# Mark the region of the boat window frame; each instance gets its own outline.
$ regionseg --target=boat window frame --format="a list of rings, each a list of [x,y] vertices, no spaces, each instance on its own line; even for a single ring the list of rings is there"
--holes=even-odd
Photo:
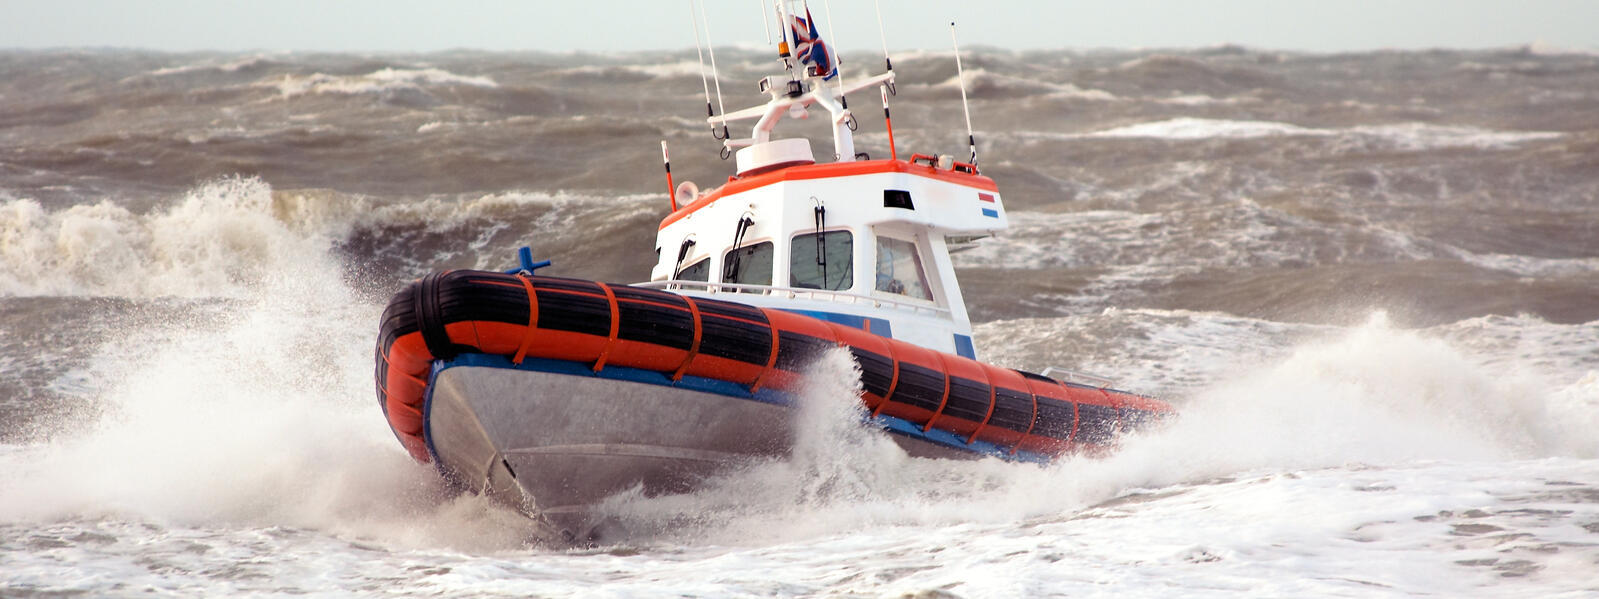
[[[741,285],[750,285],[771,287],[776,274],[776,248],[774,240],[768,239],[749,243],[729,249],[722,254],[722,271],[719,277],[721,283]],[[766,246],[768,254],[767,279],[766,283],[754,282],[746,282],[735,280],[729,280],[726,274],[726,268],[735,252],[746,250],[754,250],[762,246]]]
[[[873,293],[890,295],[914,302],[925,302],[932,305],[938,305],[940,295],[928,273],[930,264],[925,258],[919,235],[911,235],[909,239],[880,231],[873,231]],[[911,249],[912,258],[923,289],[928,297],[920,297],[906,293],[884,289],[880,281],[881,272],[882,244],[884,239],[908,245]]]
[[[809,230],[798,231],[789,237],[788,258],[788,287],[798,289],[812,289],[822,291],[830,291],[849,292],[855,288],[854,254],[855,250],[854,239],[857,234],[847,226],[819,231]],[[796,279],[795,270],[796,259],[802,255],[795,251],[801,237],[823,236],[824,244],[828,244],[827,237],[841,233],[848,236],[846,241],[849,245],[849,250],[840,252],[847,260],[842,278],[839,282],[843,286],[838,288],[830,288],[823,286],[806,286]],[[814,260],[814,249],[808,254],[803,254]],[[808,241],[808,248],[814,248],[814,241]]]
[[[708,283],[710,282],[711,266],[711,256],[707,255],[697,260],[692,262],[687,266],[678,269],[674,280],[689,281],[694,281]],[[703,273],[704,278],[688,278],[683,275],[702,265],[704,266]]]

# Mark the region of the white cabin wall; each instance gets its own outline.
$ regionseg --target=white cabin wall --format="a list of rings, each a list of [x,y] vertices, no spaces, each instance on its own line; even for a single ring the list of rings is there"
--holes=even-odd
[[[849,293],[907,304],[922,304],[917,299],[875,291],[877,232],[915,241],[935,305],[948,311],[942,315],[878,309],[869,304],[844,304],[793,298],[791,294],[761,295],[709,294],[726,299],[777,308],[806,309],[859,314],[889,319],[896,338],[941,351],[955,352],[954,335],[971,336],[971,325],[944,236],[989,233],[1005,228],[1005,216],[996,194],[948,181],[909,173],[887,172],[842,177],[781,181],[715,200],[661,230],[657,240],[663,253],[651,275],[654,281],[671,277],[678,246],[691,231],[696,239],[695,251],[684,260],[684,266],[701,257],[710,256],[710,283],[721,282],[724,254],[731,248],[739,217],[749,212],[756,222],[746,233],[743,246],[770,240],[773,244],[772,286],[788,287],[793,236],[815,231],[813,195],[827,209],[827,231],[848,230],[852,234],[853,286]],[[908,190],[915,210],[883,207],[884,189]],[[998,217],[982,216],[985,206],[998,211]],[[982,192],[994,196],[994,203],[979,202]]]
[[[940,289],[949,295],[943,298],[945,305],[950,311],[956,333],[971,336],[971,326],[961,290],[943,234],[935,232],[926,236],[926,243],[930,250],[928,257],[939,281]]]
[[[853,292],[862,295],[870,295],[875,283],[875,245],[868,228],[851,228],[853,239],[853,264],[855,279]]]

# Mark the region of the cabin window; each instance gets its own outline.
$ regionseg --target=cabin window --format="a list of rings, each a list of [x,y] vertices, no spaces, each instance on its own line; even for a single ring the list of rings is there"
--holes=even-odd
[[[932,298],[920,257],[913,242],[889,237],[876,236],[876,290],[930,301]]]
[[[774,260],[774,244],[768,241],[735,249],[727,253],[724,260],[723,282],[730,283],[771,286]]]
[[[914,205],[909,192],[902,190],[894,190],[890,189],[884,191],[884,200],[883,204],[885,208],[898,208],[910,210],[915,210]]]
[[[792,240],[789,286],[797,288],[832,290],[846,290],[852,287],[853,279],[852,257],[853,253],[852,234],[848,230],[798,235]]]
[[[709,282],[710,259],[707,257],[679,270],[675,278],[679,280]]]

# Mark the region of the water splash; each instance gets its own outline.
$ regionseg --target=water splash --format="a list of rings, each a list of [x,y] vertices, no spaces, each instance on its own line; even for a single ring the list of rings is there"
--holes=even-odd
[[[451,546],[490,549],[521,545],[529,528],[525,518],[475,497],[452,498],[444,492],[430,468],[412,462],[396,444],[374,404],[371,387],[371,331],[382,306],[364,300],[343,280],[343,266],[317,235],[295,233],[271,215],[269,189],[255,181],[234,181],[203,187],[182,204],[156,216],[122,221],[144,223],[143,266],[174,277],[166,281],[129,281],[125,290],[115,282],[72,282],[125,293],[180,292],[234,296],[220,303],[205,300],[213,309],[187,311],[170,321],[102,322],[97,330],[101,343],[89,368],[96,384],[85,390],[100,408],[101,417],[85,428],[56,431],[43,443],[0,453],[0,522],[127,518],[182,526],[306,528],[406,545]],[[217,280],[180,281],[179,270],[239,261],[248,279],[223,281],[231,269],[216,267]]]
[[[1246,472],[1278,472],[1350,467],[1393,466],[1427,461],[1476,462],[1558,457],[1591,458],[1599,453],[1599,445],[1580,431],[1591,430],[1599,402],[1599,389],[1582,382],[1561,388],[1560,381],[1511,368],[1487,369],[1482,360],[1443,340],[1414,331],[1394,329],[1380,313],[1361,326],[1328,339],[1304,343],[1277,364],[1240,373],[1183,401],[1180,418],[1167,428],[1127,442],[1121,452],[1103,461],[1072,460],[1059,465],[1061,471],[1106,481],[1106,488],[1161,487],[1231,476]]]
[[[1393,327],[1379,314],[1362,326],[1302,345],[1277,364],[1252,369],[1182,400],[1180,418],[1165,428],[1125,439],[1117,453],[1105,458],[1069,457],[1045,467],[986,460],[960,461],[909,459],[886,434],[863,424],[847,353],[824,356],[812,369],[794,423],[797,444],[789,459],[760,463],[713,482],[692,495],[658,498],[620,497],[608,507],[635,522],[654,521],[656,531],[678,542],[776,543],[870,529],[1067,520],[1089,508],[1122,497],[1163,493],[1240,475],[1358,467],[1396,467],[1425,461],[1476,462],[1599,455],[1599,446],[1580,431],[1592,430],[1599,394],[1593,375],[1568,387],[1551,387],[1543,378],[1483,369],[1479,359],[1440,339]]]
[[[166,297],[215,297],[244,298],[271,273],[291,272],[306,264],[323,262],[334,239],[316,228],[296,227],[275,214],[271,187],[256,178],[226,178],[203,184],[166,209],[139,215],[108,200],[48,212],[36,200],[12,200],[0,205],[0,296],[109,296],[133,298]]]

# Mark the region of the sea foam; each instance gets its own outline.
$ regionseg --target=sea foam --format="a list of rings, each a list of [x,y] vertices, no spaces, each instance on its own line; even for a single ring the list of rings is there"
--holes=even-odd
[[[1429,123],[1402,123],[1335,128],[1304,127],[1288,123],[1265,121],[1246,121],[1182,117],[1172,119],[1128,125],[1086,133],[1058,136],[1065,138],[1096,139],[1150,139],[1183,141],[1217,139],[1243,139],[1282,136],[1343,137],[1405,151],[1417,151],[1452,148],[1472,148],[1487,149],[1508,147],[1520,143],[1561,138],[1565,133],[1542,131],[1499,131],[1467,126],[1438,125]]]
[[[410,89],[422,89],[429,86],[465,86],[487,88],[496,88],[499,84],[487,76],[474,76],[462,75],[435,68],[391,68],[377,70],[363,75],[332,75],[321,73],[306,75],[286,75],[274,79],[257,82],[257,86],[277,89],[284,99],[311,94],[355,94],[378,93]]]

